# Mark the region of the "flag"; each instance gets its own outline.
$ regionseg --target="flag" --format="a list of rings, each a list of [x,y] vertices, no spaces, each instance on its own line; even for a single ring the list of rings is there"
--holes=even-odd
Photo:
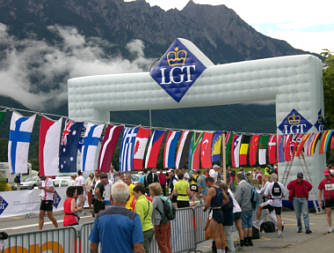
[[[312,133],[305,143],[304,146],[304,152],[306,156],[310,156],[311,154],[312,145],[315,138],[317,134],[316,133]]]
[[[327,136],[324,148],[324,153],[326,153],[330,142],[332,136],[332,141],[333,139],[332,135],[334,131],[334,130],[330,130],[329,134]]]
[[[259,159],[259,165],[265,165],[267,162],[266,158],[267,156],[267,151],[269,139],[269,136],[267,135],[262,135],[260,136],[259,145],[259,150],[258,154],[259,156],[258,161]]]
[[[301,142],[298,144],[295,155],[298,157],[299,157],[302,152],[304,146],[307,140],[310,136],[312,134],[308,133],[306,134],[305,134]]]
[[[253,135],[251,139],[249,151],[249,165],[252,166],[256,165],[257,161],[257,154],[259,143],[260,135]]]
[[[186,160],[188,154],[189,146],[192,136],[192,132],[188,131],[183,131],[180,139],[177,151],[175,163],[175,168],[178,169],[184,168]]]
[[[311,155],[313,155],[315,151],[316,145],[318,141],[321,134],[321,132],[318,132],[315,137],[312,144],[311,151]]]
[[[165,131],[161,130],[155,130],[153,133],[152,137],[151,137],[147,152],[145,162],[145,168],[156,168],[157,166],[157,162],[161,145],[165,134]]]
[[[330,132],[334,130],[326,130],[323,134],[321,138],[320,154],[323,154],[325,152],[326,142],[330,133],[332,133]]]
[[[167,136],[166,143],[164,148],[163,167],[166,168],[175,168],[175,160],[177,143],[179,139],[180,135],[180,132],[176,131],[169,131],[168,135]]]
[[[200,153],[201,143],[203,136],[203,132],[199,132],[201,133],[194,133],[190,144],[189,153],[188,168],[191,170],[199,170],[200,168]]]
[[[101,146],[98,161],[98,166],[97,170],[100,172],[109,172],[110,170],[110,166],[112,162],[112,158],[121,132],[123,128],[123,126],[118,126],[108,125],[105,132]]]
[[[251,137],[252,136],[247,135],[243,135],[241,141],[240,147],[239,164],[240,166],[244,166],[248,164],[247,157],[248,155],[249,145]]]
[[[232,164],[232,159],[231,150],[233,138],[234,134],[230,131],[226,133],[225,142],[225,149],[226,165],[229,166],[227,165],[231,166]]]
[[[42,115],[40,124],[39,147],[39,176],[54,176],[58,175],[59,159],[59,150],[60,138],[62,122],[62,118],[56,121],[51,120],[46,118]]]
[[[284,145],[284,141],[286,136],[284,135],[278,135],[277,138],[277,162],[280,163],[285,162]]]
[[[1,123],[6,112],[5,111],[1,111],[0,114],[0,123]]]
[[[241,143],[242,135],[234,135],[233,137],[231,150],[232,162],[232,167],[235,168],[239,168],[239,161],[240,147]]]
[[[277,136],[275,135],[271,135],[269,136],[268,149],[268,160],[269,164],[276,164],[277,162],[276,156],[277,150],[276,145],[277,147]]]
[[[221,159],[221,153],[222,147],[221,149],[222,139],[222,131],[218,131],[214,133],[212,141],[212,162],[219,162]]]
[[[290,149],[292,156],[294,156],[296,152],[297,148],[299,144],[302,140],[304,136],[304,134],[295,134],[291,135],[291,137],[289,141],[290,145]]]
[[[212,142],[214,134],[215,133],[205,132],[203,135],[201,146],[201,167],[204,168],[212,168],[212,151],[213,147]]]
[[[120,153],[120,172],[125,172],[134,170],[133,169],[133,160],[135,141],[138,130],[138,126],[134,128],[125,128],[122,139]]]
[[[284,136],[284,145],[283,149],[284,155],[284,160],[287,162],[291,161],[292,157],[294,157],[295,152],[296,148],[295,149],[296,144],[292,141],[293,135],[289,134],[285,135]]]
[[[67,119],[69,120],[66,120],[64,128],[62,133],[62,137],[60,146],[59,161],[59,171],[64,173],[71,172],[76,172],[77,164],[77,155],[79,143],[81,137],[81,133],[84,127],[82,122],[75,122],[71,120]]]
[[[134,150],[133,163],[134,170],[142,170],[143,168],[143,161],[145,153],[146,146],[151,132],[151,129],[139,128],[136,138]]]
[[[104,126],[103,124],[99,125],[88,123],[85,132],[81,149],[81,162],[80,160],[81,167],[81,171],[91,171],[95,170],[96,151],[101,137]]]
[[[18,113],[13,111],[10,124],[10,129],[8,145],[8,161],[9,169],[13,174],[28,173],[28,164],[27,164],[30,141],[36,115],[35,114],[29,117],[25,117]]]
[[[334,135],[332,135],[330,143],[330,149],[328,163],[333,162],[334,162]]]

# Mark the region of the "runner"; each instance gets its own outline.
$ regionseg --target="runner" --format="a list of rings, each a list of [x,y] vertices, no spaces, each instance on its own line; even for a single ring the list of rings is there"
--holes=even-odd
[[[83,176],[81,171],[79,169],[78,174],[78,175],[75,180],[75,186],[77,187],[77,191],[78,205],[79,207],[83,207],[84,206],[85,198],[84,200],[85,184],[85,178]]]
[[[77,207],[76,202],[77,192],[77,188],[73,186],[69,186],[66,191],[67,198],[66,199],[64,202],[64,214],[63,225],[65,226],[69,226],[78,225],[79,223],[79,217],[77,214],[77,212],[83,209],[82,207]]]
[[[94,214],[96,214],[105,209],[104,196],[105,187],[104,187],[108,182],[108,178],[107,174],[103,173],[101,173],[100,182],[96,185],[95,189],[94,200]]]
[[[195,195],[197,195],[198,191],[198,186],[197,181],[199,177],[199,170],[195,171],[194,170],[190,177],[190,188],[192,196],[192,199],[194,199]],[[195,196],[197,197],[199,196]]]
[[[179,172],[178,177],[179,178],[178,182],[175,183],[174,188],[174,195],[177,196],[177,208],[181,208],[188,207],[190,206],[189,201],[189,196],[191,196],[191,193],[189,183],[184,178],[184,174],[181,172]]]

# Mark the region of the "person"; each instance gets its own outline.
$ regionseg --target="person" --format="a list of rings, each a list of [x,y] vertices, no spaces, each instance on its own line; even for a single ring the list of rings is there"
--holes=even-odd
[[[93,202],[94,208],[94,214],[96,214],[105,209],[104,197],[105,187],[105,186],[108,182],[108,177],[106,173],[101,173],[100,180],[100,182],[96,185],[95,189],[94,198],[94,204]]]
[[[204,204],[206,199],[206,198],[208,194],[208,188],[205,182],[205,177],[203,173],[204,172],[200,172],[200,174],[198,178],[197,179],[197,184],[199,189],[198,189],[200,196],[200,202],[202,205],[204,200]],[[203,202],[202,200],[203,197]]]
[[[162,169],[161,169],[159,174],[158,175],[159,181],[162,188],[163,194],[165,196],[167,196],[167,191],[166,187],[167,181],[167,177],[165,173],[164,173]]]
[[[210,169],[209,174],[210,177],[214,178],[216,184],[218,177],[218,171],[220,167],[218,166],[220,165],[214,164],[212,169]]]
[[[129,192],[130,196],[129,199],[126,204],[125,208],[131,210],[132,208],[131,209],[131,204],[133,200],[134,196],[133,190],[134,188],[134,184],[132,184],[132,180],[131,175],[130,173],[127,173],[122,176],[124,176],[123,181],[127,184],[129,188]]]
[[[78,211],[83,210],[83,207],[77,207],[76,202],[77,192],[77,188],[73,186],[69,186],[66,191],[66,195],[67,197],[64,202],[64,212],[63,225],[65,226],[69,226],[78,225],[79,223],[79,217],[77,214]]]
[[[192,198],[193,200],[195,196],[196,194],[197,196],[198,191],[198,187],[197,180],[199,176],[199,170],[195,170],[190,176],[190,187]]]
[[[320,182],[318,187],[319,191],[318,196],[319,206],[324,206],[326,214],[328,226],[328,233],[334,232],[334,228],[332,227],[331,210],[334,206],[334,177],[331,176],[329,169],[325,169],[323,173],[323,174],[325,178]],[[322,200],[322,195],[323,193],[324,203]]]
[[[19,174],[17,174],[14,179],[15,184],[16,182],[17,190],[20,190],[21,182],[21,175]]]
[[[179,172],[178,176],[179,180],[175,183],[173,193],[176,197],[177,195],[177,207],[180,208],[188,207],[190,206],[189,201],[189,197],[191,194],[190,187],[188,181],[184,180],[184,174],[181,172]]]
[[[157,174],[157,169],[155,168],[153,168],[147,175],[144,179],[144,184],[146,189],[146,193],[149,194],[149,188],[148,188],[151,183],[159,182],[159,178]]]
[[[190,180],[190,176],[186,169],[184,168],[181,169],[181,170],[184,176],[184,178],[183,176],[184,180],[189,181]]]
[[[227,191],[231,197],[233,202],[233,214],[235,227],[237,228],[239,236],[240,243],[240,247],[243,247],[244,245],[244,236],[242,227],[241,212],[242,211],[240,206],[238,202],[236,200],[233,193],[229,187]]]
[[[71,180],[69,184],[69,186],[75,186],[75,180],[77,176],[76,174],[72,174],[71,176]]]
[[[145,184],[145,177],[146,177],[148,173],[148,169],[146,168],[144,168],[143,171],[143,175],[141,175],[138,181],[143,184]]]
[[[44,219],[45,213],[46,211],[48,217],[52,222],[55,227],[58,227],[58,223],[53,214],[53,205],[54,191],[55,191],[52,179],[49,177],[41,176],[42,181],[41,186],[37,187],[42,190],[41,196],[42,198],[40,207],[39,220],[39,230],[42,230],[44,223]]]
[[[160,197],[161,197],[162,191],[160,184],[161,183],[153,183],[149,185],[149,187],[150,197],[151,195],[153,199],[152,206],[153,204],[152,221],[152,222],[154,226],[155,238],[157,242],[158,246],[159,249],[161,253],[172,253],[172,250],[170,242],[171,234],[171,225],[169,220],[165,219],[164,208],[163,203]]]
[[[306,180],[303,179],[303,173],[298,171],[297,175],[297,179],[294,180],[288,183],[287,188],[289,191],[289,200],[293,200],[293,205],[296,216],[297,221],[298,233],[301,233],[302,231],[301,215],[303,214],[304,223],[306,235],[307,234],[313,233],[310,229],[309,216],[308,201],[309,193],[312,189],[312,185]]]
[[[91,209],[92,206],[92,199],[93,191],[92,193],[93,188],[94,174],[92,173],[90,173],[85,183],[85,187],[88,201],[88,204]]]
[[[178,196],[174,195],[174,187],[175,183],[179,180],[178,179],[177,175],[176,175],[174,170],[170,170],[170,176],[169,174],[170,180],[170,185],[169,183],[170,191],[170,197],[173,204],[176,209],[177,206],[177,197]]]
[[[239,172],[236,178],[238,183],[236,187],[235,196],[236,201],[238,202],[241,208],[241,216],[244,239],[243,245],[246,246],[253,246],[252,237],[252,212],[251,193],[252,187],[246,180],[242,173]]]
[[[85,199],[84,201],[85,184],[85,179],[82,174],[81,170],[78,171],[78,175],[75,179],[75,186],[77,187],[77,191],[78,205],[79,207],[83,207],[84,205]]]
[[[230,189],[234,190],[234,189],[235,173],[230,166],[228,166],[227,175],[227,180],[229,188]]]
[[[125,206],[129,197],[129,187],[123,181],[118,181],[112,185],[112,207],[100,212],[95,219],[93,227],[89,236],[90,246],[90,253],[98,253],[99,244],[101,243],[101,253],[117,252],[128,253],[134,252],[135,253],[144,253],[144,249],[143,244],[144,240],[140,218],[137,214],[125,208]]]
[[[139,215],[141,221],[143,234],[144,236],[144,247],[145,253],[149,253],[150,251],[150,245],[153,238],[154,233],[152,221],[152,213],[153,211],[152,204],[145,196],[145,192],[146,192],[144,184],[140,183],[138,183],[133,189],[134,197],[136,198],[135,209],[134,207],[134,212]]]
[[[209,225],[211,227],[213,234],[213,239],[215,242],[215,246],[217,249],[217,253],[221,253],[225,252],[226,243],[225,240],[225,235],[223,225],[223,214],[221,206],[228,202],[228,198],[220,188],[215,183],[215,179],[211,177],[206,177],[206,183],[209,188],[208,193],[203,211],[206,211],[209,207],[213,215]]]
[[[286,193],[285,187],[282,183],[278,182],[278,178],[277,174],[274,173],[271,175],[272,181],[268,186],[264,194],[268,198],[269,198],[268,202],[271,207],[275,210],[277,222],[278,236],[278,237],[282,237],[282,221],[281,217],[282,207],[282,200],[284,197]]]

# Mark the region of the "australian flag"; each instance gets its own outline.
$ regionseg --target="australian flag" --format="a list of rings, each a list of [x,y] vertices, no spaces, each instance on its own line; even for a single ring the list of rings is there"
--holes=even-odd
[[[77,122],[77,123],[71,120],[66,120],[64,129],[62,133],[62,137],[61,142],[59,156],[59,171],[64,173],[69,172],[76,172],[77,164],[77,157],[78,147],[81,136],[81,131],[83,130],[84,126],[82,122]]]

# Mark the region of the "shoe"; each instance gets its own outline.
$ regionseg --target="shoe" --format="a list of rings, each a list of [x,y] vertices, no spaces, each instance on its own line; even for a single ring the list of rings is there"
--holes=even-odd
[[[253,246],[252,238],[250,237],[249,236],[248,242],[248,246]]]
[[[329,228],[328,233],[332,233],[333,231],[333,229],[331,228]]]
[[[283,236],[282,232],[279,231],[278,234],[278,238],[282,238]]]
[[[244,246],[247,246],[245,247],[250,246],[249,243],[248,238],[245,238],[244,241]]]
[[[240,240],[240,247],[246,246],[244,244],[244,240]]]
[[[297,232],[298,233],[302,233],[302,228],[299,228]]]
[[[307,234],[311,234],[312,232],[310,229],[306,230],[305,234],[306,233]]]

